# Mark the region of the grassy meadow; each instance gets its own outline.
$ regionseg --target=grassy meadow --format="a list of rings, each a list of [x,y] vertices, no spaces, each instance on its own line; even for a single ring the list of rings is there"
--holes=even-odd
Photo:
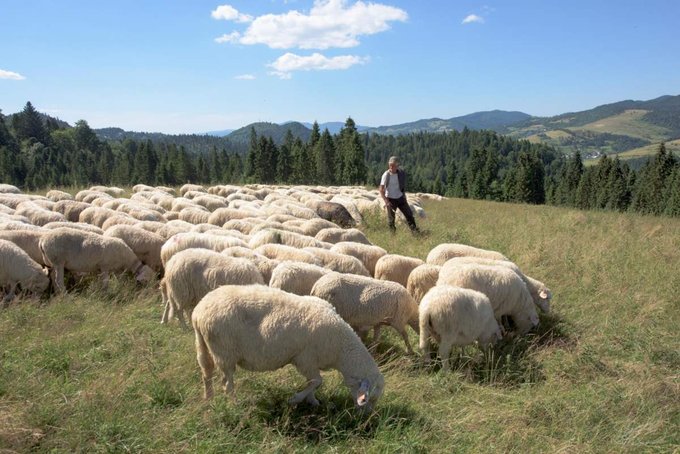
[[[372,414],[357,414],[337,371],[328,371],[317,395],[322,405],[289,407],[286,401],[305,381],[292,367],[269,373],[236,372],[236,400],[218,394],[211,402],[205,402],[191,334],[174,323],[161,326],[160,295],[155,283],[140,288],[128,277],[112,278],[106,290],[96,279],[83,280],[64,296],[17,302],[0,311],[0,452],[510,452],[678,452],[680,444],[680,219],[455,199],[426,204],[427,218],[419,221],[424,234],[414,238],[402,224],[393,236],[380,219],[368,219],[362,229],[373,242],[392,252],[424,258],[432,247],[444,242],[459,242],[503,252],[528,274],[545,282],[553,292],[553,314],[542,316],[538,331],[523,338],[504,341],[485,355],[471,346],[453,361],[453,371],[419,368],[417,358],[407,356],[402,340],[391,329],[384,329],[382,341],[374,353],[386,380],[385,393]],[[411,331],[411,343],[417,346],[417,335]]]

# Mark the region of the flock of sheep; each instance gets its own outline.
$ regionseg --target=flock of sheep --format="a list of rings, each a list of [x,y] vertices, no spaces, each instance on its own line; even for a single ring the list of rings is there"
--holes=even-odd
[[[367,212],[385,213],[378,192],[355,187],[263,186],[211,186],[185,185],[177,192],[172,188],[137,185],[128,199],[120,188],[98,186],[73,195],[53,189],[44,196],[26,195],[13,186],[0,184],[0,286],[5,304],[21,294],[45,294],[52,283],[52,291],[65,292],[64,275],[103,274],[105,281],[111,272],[131,271],[140,282],[162,275],[159,286],[163,305],[162,324],[176,318],[183,327],[189,318],[195,333],[197,359],[201,369],[206,399],[213,395],[212,378],[216,366],[223,374],[223,388],[232,393],[235,366],[262,372],[292,364],[307,380],[307,387],[290,398],[291,403],[307,402],[316,406],[315,390],[321,383],[320,370],[333,369],[340,371],[357,407],[371,408],[382,393],[385,381],[365,344],[372,328],[372,342],[379,342],[381,326],[391,326],[400,334],[409,353],[414,353],[408,337],[407,326],[419,333],[423,363],[431,362],[430,343],[439,344],[439,355],[446,369],[452,348],[476,343],[483,349],[505,335],[506,315],[516,336],[524,334],[539,324],[538,310],[549,313],[552,294],[544,284],[522,273],[518,266],[499,253],[460,244],[443,243],[431,249],[426,260],[394,254],[372,244],[358,228]],[[425,216],[420,201],[439,197],[427,194],[414,194],[409,199],[415,214]]]

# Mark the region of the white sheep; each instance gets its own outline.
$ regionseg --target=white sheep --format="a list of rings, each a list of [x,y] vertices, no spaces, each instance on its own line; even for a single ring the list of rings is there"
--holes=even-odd
[[[64,221],[67,219],[60,213],[48,210],[32,201],[23,202],[17,206],[15,214],[25,216],[35,225],[42,226],[50,222],[60,221]]]
[[[518,334],[523,334],[539,324],[539,319],[534,302],[523,280],[512,269],[502,266],[496,266],[471,264],[458,267],[447,268],[443,267],[439,274],[437,285],[450,285],[477,290],[488,296],[493,308],[496,319],[500,324],[502,315],[510,315],[518,328]]]
[[[265,229],[254,234],[253,233],[249,242],[249,247],[254,249],[261,245],[270,243],[275,244],[282,244],[298,248],[311,247],[318,247],[327,248],[328,243],[322,242],[313,238],[301,234],[277,229]]]
[[[552,292],[544,283],[524,274],[514,262],[502,260],[496,260],[470,256],[456,257],[447,261],[443,266],[448,268],[461,265],[468,264],[495,265],[508,267],[517,273],[525,282],[535,304],[545,313],[549,313],[551,309],[550,304],[552,297]]]
[[[438,265],[432,265],[427,263],[418,266],[412,270],[408,277],[406,289],[416,302],[420,303],[422,299],[429,290],[436,285],[439,275],[439,273],[442,267]]]
[[[212,377],[216,364],[224,375],[223,384],[225,392],[233,394],[236,365],[248,370],[258,371],[275,370],[291,363],[308,381],[305,389],[297,393],[288,401],[293,405],[303,401],[316,406],[315,390],[322,384],[321,370],[336,369],[342,374],[346,386],[350,389],[355,405],[370,410],[383,393],[384,379],[372,357],[355,333],[326,302],[307,296],[300,296],[263,286],[223,286],[207,294],[196,307],[192,315],[198,364],[202,372],[205,399],[213,396]]]
[[[430,340],[436,341],[439,345],[439,355],[444,370],[449,370],[449,359],[452,347],[457,346],[463,347],[477,341],[480,347],[485,348],[502,338],[501,330],[494,316],[494,312],[489,299],[485,294],[474,290],[444,285],[440,285],[432,288],[423,298],[419,307],[420,339],[419,344],[424,364],[428,364],[430,360]]]
[[[41,265],[45,266],[39,246],[39,242],[46,230],[43,228],[33,230],[4,230],[0,231],[0,239],[12,242],[19,247],[34,261]]]
[[[166,323],[172,312],[176,315],[182,326],[186,327],[184,314],[190,315],[192,310],[204,295],[221,285],[233,284],[238,285],[264,284],[261,274],[254,264],[246,259],[231,257],[206,249],[186,249],[174,255],[166,265],[164,276],[160,283],[160,287],[164,306],[164,312],[160,323]]]
[[[303,223],[299,226],[303,233],[308,236],[313,237],[317,235],[319,231],[329,228],[338,228],[339,226],[333,222],[325,219],[319,218],[314,218],[312,219],[305,219]]]
[[[228,247],[239,246],[247,246],[244,242],[237,238],[216,235],[212,235],[208,233],[185,232],[177,234],[166,240],[161,249],[161,260],[164,266],[166,266],[171,257],[178,252],[191,248],[199,248],[208,249],[219,252]]]
[[[143,263],[155,271],[160,271],[162,267],[161,256],[161,248],[165,242],[164,238],[157,234],[132,225],[116,225],[105,231],[104,235],[110,237],[118,238],[124,241]]]
[[[78,222],[81,212],[88,208],[92,206],[91,204],[74,200],[61,200],[57,201],[53,207],[53,211],[63,214],[67,221],[74,222]]]
[[[448,260],[455,257],[466,256],[473,256],[498,260],[510,260],[505,256],[498,252],[456,243],[442,243],[432,249],[428,254],[426,261],[427,263],[437,265],[442,265]]]
[[[334,228],[326,228],[319,231],[315,236],[316,239],[322,241],[330,243],[347,242],[353,242],[371,245],[371,243],[362,231],[355,228],[344,229],[339,227]]]
[[[64,191],[56,190],[52,190],[48,191],[45,196],[50,200],[56,202],[64,200],[74,200],[74,196],[71,194]]]
[[[120,239],[107,237],[89,232],[66,228],[60,228],[45,232],[39,243],[44,263],[51,267],[51,276],[55,290],[64,292],[64,270],[80,273],[100,272],[104,274],[104,282],[108,283],[108,272],[125,271],[131,271],[139,281],[148,280],[153,271],[142,263],[128,246]]]
[[[48,223],[43,226],[44,229],[69,228],[88,231],[93,233],[102,234],[104,233],[104,230],[91,224],[76,222],[62,221],[64,222],[52,222]]]
[[[252,250],[270,259],[274,259],[282,261],[295,261],[313,264],[321,266],[322,264],[321,260],[315,256],[312,252],[306,250],[280,244],[264,244]]]
[[[400,283],[405,289],[408,283],[408,278],[412,270],[425,263],[421,259],[397,254],[386,254],[377,261],[375,267],[374,276],[376,279],[387,280]]]
[[[313,247],[307,247],[302,250],[312,253],[321,264],[324,267],[337,272],[367,276],[371,275],[361,261],[355,257],[326,249]]]
[[[369,272],[371,276],[375,276],[375,267],[378,260],[383,256],[387,254],[386,250],[378,246],[370,245],[366,245],[361,243],[349,242],[340,242],[333,245],[330,250],[336,252],[356,257],[361,261]]]
[[[323,267],[308,263],[293,261],[283,261],[276,266],[273,271],[268,285],[273,288],[278,288],[287,292],[299,295],[310,295],[313,286],[319,278],[331,272],[329,269]]]
[[[10,302],[14,297],[17,285],[24,291],[35,293],[41,293],[45,291],[49,284],[49,279],[46,273],[40,265],[33,260],[19,247],[12,242],[0,239],[0,291],[4,292],[6,287],[9,287],[8,293],[3,299],[3,303]]]
[[[271,259],[250,249],[250,248],[239,246],[232,246],[234,247],[229,247],[221,251],[222,254],[228,256],[245,258],[251,261],[257,267],[261,274],[265,283],[270,282],[272,272],[281,261],[277,259]]]
[[[370,277],[332,272],[320,278],[315,284],[312,289],[311,295],[324,299],[333,305],[340,316],[360,333],[371,327],[375,328],[374,341],[378,341],[380,324],[387,324],[393,327],[401,336],[404,341],[409,352],[413,353],[406,330],[408,324],[418,333],[418,307],[416,303],[403,286],[392,282],[378,280]]]

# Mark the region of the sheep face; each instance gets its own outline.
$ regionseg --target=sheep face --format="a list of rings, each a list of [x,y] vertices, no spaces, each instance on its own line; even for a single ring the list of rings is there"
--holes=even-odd
[[[146,265],[142,265],[139,269],[135,274],[136,281],[142,283],[146,283],[150,281],[156,273],[153,269]]]
[[[349,387],[354,400],[355,406],[363,411],[371,411],[383,393],[384,385],[384,379],[381,374],[370,379],[368,378],[355,378],[353,377],[346,381],[346,385]]]
[[[538,326],[539,322],[539,318],[537,313],[533,310],[528,313],[523,313],[517,316],[513,314],[513,320],[517,326],[518,335],[525,334],[534,328]]]
[[[543,286],[539,290],[538,294],[539,298],[536,303],[541,310],[545,313],[549,313],[551,309],[550,302],[552,298],[552,293],[547,287]]]

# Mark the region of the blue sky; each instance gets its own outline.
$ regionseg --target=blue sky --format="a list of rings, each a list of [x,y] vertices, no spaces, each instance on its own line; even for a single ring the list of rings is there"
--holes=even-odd
[[[431,0],[358,2],[353,0],[181,0],[87,0],[0,0],[0,108],[4,114],[18,112],[30,100],[37,109],[72,123],[84,118],[93,128],[116,126],[127,130],[190,133],[239,128],[255,121],[344,121],[350,115],[358,125],[373,126],[390,125],[426,118],[448,118],[491,109],[514,110],[542,116],[582,110],[626,99],[647,100],[666,94],[680,95],[680,0],[497,1]]]

